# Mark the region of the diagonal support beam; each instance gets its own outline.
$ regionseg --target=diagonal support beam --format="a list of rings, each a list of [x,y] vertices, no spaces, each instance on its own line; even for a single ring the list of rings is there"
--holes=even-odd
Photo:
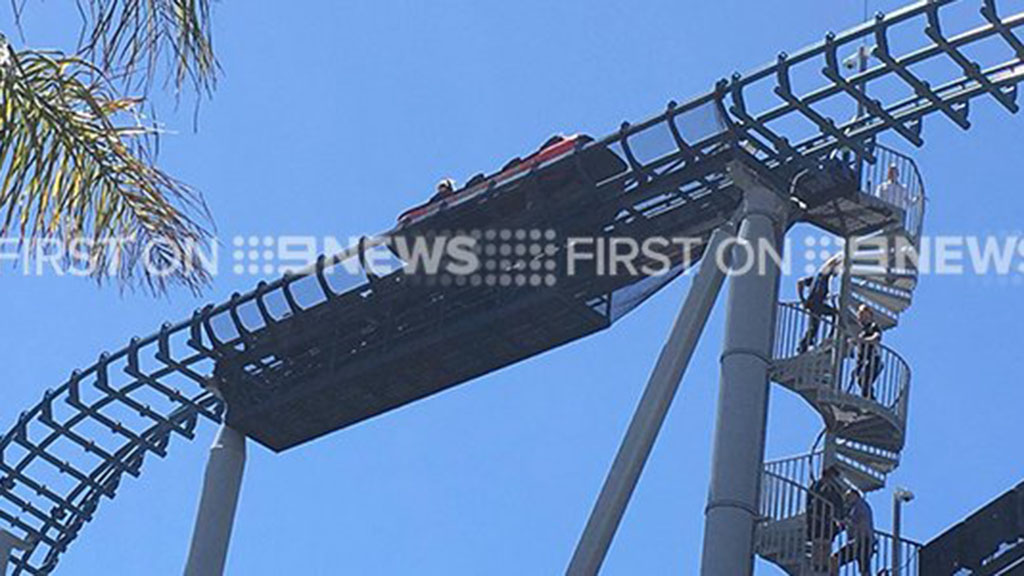
[[[34,548],[36,541],[33,539],[21,539],[17,537],[5,530],[0,529],[0,576],[4,576],[8,573],[6,569],[10,563],[11,551],[16,550],[27,552]]]
[[[731,222],[724,225],[713,233],[697,274],[663,348],[582,535],[566,573],[569,576],[592,576],[598,573],[652,448],[722,286],[731,252],[722,248],[735,237],[735,227]]]

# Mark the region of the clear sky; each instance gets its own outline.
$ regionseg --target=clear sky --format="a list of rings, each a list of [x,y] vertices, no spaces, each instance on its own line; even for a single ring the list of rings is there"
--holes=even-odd
[[[164,100],[161,118],[179,132],[162,139],[162,165],[206,193],[224,248],[235,235],[307,234],[344,237],[388,229],[398,212],[428,196],[438,178],[494,169],[558,132],[608,133],[624,119],[639,120],[661,110],[667,101],[699,95],[733,70],[747,70],[859,21],[862,7],[856,0],[724,1],[464,1],[244,2],[226,0],[215,4],[215,45],[225,72],[213,101],[203,104],[198,134],[190,130],[191,108]],[[554,574],[563,571],[686,287],[682,280],[610,330],[278,456],[252,444],[229,560],[228,574]],[[905,533],[924,541],[1024,478],[1021,436],[1024,288],[1019,278],[932,276],[923,279],[911,311],[886,340],[910,361],[914,371],[909,438],[902,465],[889,484],[910,486],[919,498],[906,510]],[[171,320],[187,317],[195,307],[251,287],[258,278],[223,273],[200,300],[182,291],[157,300],[71,278],[24,278],[5,266],[0,282],[5,305],[0,333],[0,429],[7,430],[17,416],[78,368]],[[607,575],[697,574],[724,316],[720,304],[711,320],[605,566]],[[182,573],[207,449],[215,429],[208,425],[193,444],[174,440],[170,458],[148,460],[142,480],[128,479],[63,558],[59,575]],[[1021,175],[1024,123],[986,100],[975,107],[973,132],[965,134],[940,118],[925,125],[926,148],[915,152],[931,195],[926,231],[933,234],[1021,234],[1024,199]],[[809,450],[821,424],[804,402],[776,386],[771,401],[769,457],[793,455]],[[24,30],[31,45],[68,47],[78,22],[73,1],[27,1]],[[889,529],[889,491],[871,495],[881,528]],[[18,44],[7,10],[0,26]],[[872,10],[894,9],[900,2],[874,0]]]

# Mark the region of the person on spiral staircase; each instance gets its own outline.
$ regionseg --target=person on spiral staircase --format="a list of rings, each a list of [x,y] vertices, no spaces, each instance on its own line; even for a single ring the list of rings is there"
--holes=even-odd
[[[876,195],[881,199],[891,204],[899,207],[905,210],[909,208],[911,201],[907,190],[900,181],[900,170],[898,164],[894,163],[889,166],[887,173],[886,181],[879,185]]]
[[[806,536],[811,545],[811,562],[816,571],[823,572],[828,569],[829,560],[833,542],[839,532],[839,518],[844,508],[844,504],[838,469],[834,466],[829,466],[823,470],[823,475],[810,486],[805,506]]]
[[[842,522],[847,534],[848,540],[836,554],[833,558],[832,574],[837,574],[839,569],[856,560],[860,576],[871,576],[871,563],[876,550],[875,533],[873,521],[873,511],[869,503],[859,491],[852,489],[846,495],[847,512]]]
[[[857,310],[857,319],[860,326],[859,332],[856,338],[857,345],[856,354],[856,365],[853,376],[856,381],[860,385],[862,396],[869,399],[874,399],[874,384],[883,369],[883,365],[878,348],[883,332],[874,319],[874,313],[866,304],[862,304]]]
[[[842,254],[837,254],[828,260],[821,268],[816,275],[802,278],[797,282],[797,290],[801,303],[810,315],[807,329],[798,346],[798,353],[802,354],[817,344],[818,333],[822,319],[826,317],[834,319],[837,315],[837,310],[829,303],[831,278],[837,274],[838,265],[841,260]]]

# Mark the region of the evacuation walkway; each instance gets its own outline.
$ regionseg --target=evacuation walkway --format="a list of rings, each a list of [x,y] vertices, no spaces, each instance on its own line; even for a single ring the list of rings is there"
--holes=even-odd
[[[835,469],[840,491],[855,489],[864,494],[884,489],[887,476],[897,468],[905,445],[911,386],[911,367],[897,352],[882,342],[861,361],[862,345],[857,338],[861,325],[857,317],[859,307],[868,307],[884,336],[898,326],[902,314],[909,308],[918,282],[917,261],[927,198],[921,177],[913,161],[893,151],[879,148],[880,167],[896,167],[899,178],[881,177],[880,169],[865,172],[862,201],[872,204],[879,200],[894,207],[893,218],[880,224],[877,230],[867,236],[843,234],[844,249],[834,261],[838,277],[832,281],[842,287],[833,305],[840,317],[819,317],[816,331],[811,313],[798,303],[779,303],[771,380],[799,396],[821,416],[824,428],[808,454],[765,463],[756,552],[794,576],[828,576],[828,559],[850,541],[845,531],[828,541],[828,551],[815,556],[808,536],[834,530],[832,522],[842,519],[845,513],[814,490],[826,467]],[[877,530],[870,574],[888,574],[917,575],[919,545]],[[858,567],[855,561],[841,568],[840,575],[858,576]]]

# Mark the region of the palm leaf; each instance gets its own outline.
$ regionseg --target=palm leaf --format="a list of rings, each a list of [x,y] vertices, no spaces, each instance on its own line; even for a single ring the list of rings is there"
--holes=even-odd
[[[178,283],[197,291],[209,278],[196,250],[205,250],[210,236],[201,223],[209,219],[201,197],[186,185],[163,172],[154,164],[150,149],[158,128],[144,123],[138,111],[140,100],[118,97],[100,69],[84,59],[55,52],[27,51],[15,52],[0,35],[0,235],[15,235],[32,246],[43,240],[59,240],[70,252],[65,259],[76,270],[100,280],[113,276],[124,286],[144,286],[155,292],[163,292],[169,284]]]
[[[169,65],[168,75],[178,93],[188,83],[199,93],[210,95],[215,87],[219,66],[213,52],[210,0],[76,0],[83,22],[78,54],[92,62],[109,77],[123,80],[128,91],[147,93],[162,65]],[[20,21],[22,0],[12,0],[16,21]]]

